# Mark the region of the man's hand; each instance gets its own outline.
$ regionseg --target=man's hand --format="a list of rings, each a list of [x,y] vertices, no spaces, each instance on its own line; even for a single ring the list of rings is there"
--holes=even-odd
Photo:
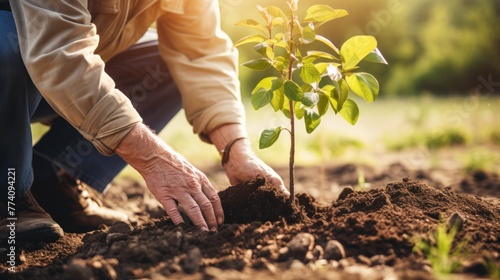
[[[251,148],[248,139],[242,139],[235,142],[230,148],[228,161],[223,166],[226,172],[228,178],[231,184],[235,184],[253,180],[259,174],[264,176],[268,182],[278,190],[289,196],[288,190],[285,187],[282,179],[276,172],[255,155]],[[226,148],[227,143],[239,137],[245,137],[246,133],[242,125],[234,124],[230,124],[221,127],[211,132],[209,136],[219,151]]]
[[[144,124],[138,124],[131,130],[115,150],[120,156],[143,176],[149,189],[164,207],[169,216],[176,225],[184,222],[176,203],[181,205],[194,225],[204,230],[216,231],[218,226],[223,223],[224,215],[219,196],[205,175],[193,166],[184,158],[173,150],[156,136]]]

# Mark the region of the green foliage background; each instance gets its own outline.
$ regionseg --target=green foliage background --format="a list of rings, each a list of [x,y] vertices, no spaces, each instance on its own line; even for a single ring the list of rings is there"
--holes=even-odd
[[[320,28],[319,32],[339,46],[350,36],[363,34],[375,36],[379,43],[378,47],[391,65],[382,67],[368,64],[362,66],[379,79],[381,86],[381,96],[406,95],[420,94],[424,92],[444,96],[455,94],[470,94],[480,85],[479,76],[500,83],[500,1],[496,0],[417,0],[300,0],[299,5],[305,14],[306,8],[314,4],[327,4],[333,7],[346,9],[351,15],[326,24]],[[236,22],[244,18],[259,18],[255,6],[275,5],[285,7],[286,0],[220,0],[223,29],[236,41],[248,32],[245,28],[233,26]],[[268,73],[258,75],[249,70],[241,69],[243,96],[248,97],[253,85]],[[241,49],[242,62],[247,60],[246,53],[253,54],[252,50]],[[496,94],[499,94],[497,86]]]

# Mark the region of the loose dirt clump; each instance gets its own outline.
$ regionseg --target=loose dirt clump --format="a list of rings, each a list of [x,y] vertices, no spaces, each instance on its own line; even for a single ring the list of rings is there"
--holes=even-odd
[[[219,193],[224,211],[226,223],[250,223],[256,221],[267,222],[265,221],[275,222],[283,219],[290,223],[295,223],[301,221],[314,214],[315,210],[314,200],[309,200],[310,197],[303,195],[298,195],[296,200],[302,204],[293,203],[295,204],[288,203],[288,198],[277,192],[275,188],[267,185],[264,177],[257,177],[254,181],[229,187]],[[305,207],[305,211],[301,211],[299,205]]]
[[[205,279],[292,278],[296,279],[313,278],[383,278],[391,275],[402,278],[411,277],[432,278],[429,265],[423,256],[413,252],[413,237],[420,234],[426,234],[435,229],[438,223],[451,217],[460,218],[461,228],[456,238],[466,240],[470,261],[487,257],[499,263],[500,208],[476,196],[456,193],[449,188],[439,190],[409,178],[365,191],[346,188],[340,192],[339,198],[326,205],[318,203],[311,195],[301,193],[297,195],[293,206],[288,203],[287,198],[268,186],[262,177],[251,182],[231,187],[219,193],[227,219],[216,233],[202,232],[190,225],[175,226],[168,218],[154,219],[150,223],[132,225],[120,223],[112,227],[86,234],[72,250],[53,258],[49,263],[32,263],[25,266],[22,272],[7,275],[13,279],[123,279],[148,278]],[[49,247],[29,248],[24,255],[51,254]],[[475,261],[468,272],[484,275],[486,269]],[[73,242],[65,237],[60,243]]]

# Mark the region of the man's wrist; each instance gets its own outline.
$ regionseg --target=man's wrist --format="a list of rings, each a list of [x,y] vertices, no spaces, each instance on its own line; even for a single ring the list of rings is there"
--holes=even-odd
[[[215,145],[221,156],[221,161],[223,165],[230,159],[230,153],[232,156],[242,156],[242,153],[250,153],[250,146],[245,129],[242,124],[229,124],[220,127],[213,131],[209,135],[210,139],[214,145]]]
[[[155,154],[159,154],[161,149],[161,143],[155,134],[145,125],[139,122],[124,138],[115,150],[115,152],[134,168],[138,171],[147,169],[147,167],[151,162]]]
[[[210,140],[215,146],[218,151],[222,150],[232,141],[237,138],[243,137],[247,137],[247,134],[243,125],[239,124],[228,124],[219,127],[209,133]]]

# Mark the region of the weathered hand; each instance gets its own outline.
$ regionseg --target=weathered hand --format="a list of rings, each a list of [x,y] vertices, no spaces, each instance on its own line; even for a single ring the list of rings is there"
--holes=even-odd
[[[219,196],[205,175],[193,166],[183,157],[174,151],[143,125],[139,124],[129,133],[115,151],[122,157],[143,176],[149,189],[164,207],[169,216],[176,225],[182,223],[183,219],[177,207],[177,202],[181,205],[193,224],[203,230],[216,231],[218,226],[223,223],[224,215]]]
[[[264,176],[268,182],[278,190],[289,196],[289,192],[285,187],[283,181],[277,173],[254,154],[249,143],[248,139],[242,139],[233,143],[230,149],[229,154],[228,161],[223,165],[229,180],[231,184],[235,184],[253,180],[259,174]],[[246,133],[244,127],[239,124],[229,124],[218,128],[210,133],[209,137],[215,145],[219,151],[225,149],[227,144],[233,140],[242,137],[246,137]]]
[[[245,140],[238,141],[243,143],[235,143],[231,148],[228,161],[223,167],[231,184],[235,184],[253,180],[259,174],[264,176],[268,182],[278,190],[289,196],[289,192],[284,185],[283,181],[279,175],[259,158],[257,157],[249,147],[249,145],[243,142],[249,140]]]
[[[141,172],[149,189],[164,207],[169,216],[175,224],[183,223],[183,219],[177,207],[177,202],[181,205],[193,224],[204,230],[216,231],[218,226],[223,223],[223,211],[219,197],[205,175],[190,164],[182,157],[170,151],[165,157],[161,156],[158,160],[153,161],[149,167]]]

